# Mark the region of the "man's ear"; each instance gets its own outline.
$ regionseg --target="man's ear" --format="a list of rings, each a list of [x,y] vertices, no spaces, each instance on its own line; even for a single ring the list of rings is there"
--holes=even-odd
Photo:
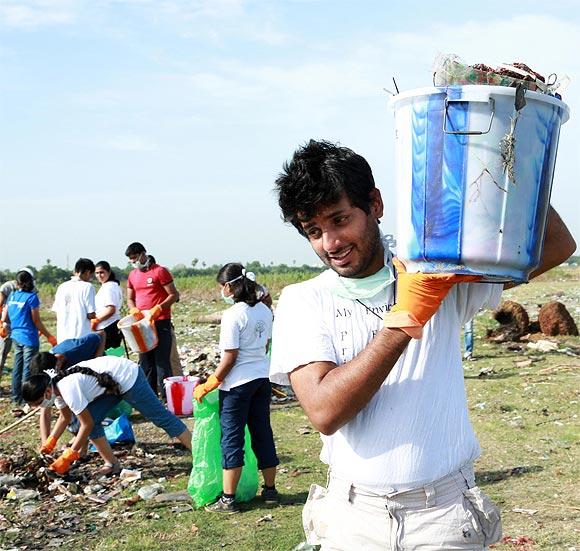
[[[378,188],[374,188],[369,194],[370,200],[370,212],[374,218],[379,219],[383,216],[384,205],[380,191]]]

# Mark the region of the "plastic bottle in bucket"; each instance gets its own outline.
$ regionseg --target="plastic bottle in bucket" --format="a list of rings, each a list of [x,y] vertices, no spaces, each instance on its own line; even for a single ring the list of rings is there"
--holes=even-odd
[[[193,412],[193,395],[194,389],[199,383],[199,377],[193,376],[174,376],[163,379],[167,398],[167,409],[176,415],[191,415]]]
[[[466,85],[418,89],[395,95],[389,103],[395,110],[397,194],[397,254],[406,261],[408,271],[464,273],[483,275],[484,281],[527,281],[530,272],[540,263],[560,129],[569,117],[569,109],[561,100],[544,93],[501,86]]]
[[[158,337],[154,322],[148,315],[139,314],[135,315],[131,314],[122,318],[118,322],[118,327],[122,332],[129,347],[133,352],[142,353],[148,352],[156,347],[158,343]]]

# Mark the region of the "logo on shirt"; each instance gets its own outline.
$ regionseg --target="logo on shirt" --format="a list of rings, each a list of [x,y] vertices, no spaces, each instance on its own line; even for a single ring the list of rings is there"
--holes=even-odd
[[[152,285],[153,283],[153,279],[152,277],[148,277],[147,280],[147,285]]]
[[[259,339],[260,338],[261,338],[263,333],[266,331],[266,324],[261,320],[256,323],[255,328],[255,332]]]

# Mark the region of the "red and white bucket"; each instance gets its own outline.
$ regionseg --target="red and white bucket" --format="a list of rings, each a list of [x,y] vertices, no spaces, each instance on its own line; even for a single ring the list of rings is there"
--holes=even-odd
[[[155,325],[148,316],[140,318],[133,315],[129,315],[119,320],[118,327],[122,332],[129,347],[133,352],[142,353],[148,352],[156,347],[158,343],[158,337]]]
[[[193,414],[193,396],[194,388],[198,385],[200,381],[199,377],[193,376],[172,376],[164,379],[168,410],[179,416],[187,416]]]

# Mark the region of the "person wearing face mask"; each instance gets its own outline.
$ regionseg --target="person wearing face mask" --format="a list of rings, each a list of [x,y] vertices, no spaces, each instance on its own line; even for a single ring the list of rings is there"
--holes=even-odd
[[[502,537],[499,510],[475,484],[473,465],[481,451],[469,419],[460,350],[460,327],[482,307],[498,305],[503,285],[478,282],[478,277],[449,274],[411,273],[390,253],[388,239],[378,229],[385,207],[368,162],[354,151],[329,142],[312,140],[297,150],[276,181],[278,201],[284,220],[292,224],[329,269],[314,278],[285,288],[278,301],[274,326],[270,378],[274,383],[291,384],[301,405],[322,438],[321,460],[330,467],[326,489],[313,484],[302,515],[308,543],[321,545],[321,550],[344,550],[457,549],[482,550]],[[549,211],[542,263],[531,278],[559,264],[576,249],[574,240],[554,209]],[[426,175],[418,171],[417,182]]]
[[[81,338],[91,332],[91,321],[95,316],[95,290],[90,282],[95,271],[95,264],[89,258],[80,258],[75,265],[74,274],[69,281],[62,283],[57,289],[52,309],[56,313],[57,321],[57,340],[60,344],[63,340]]]
[[[171,307],[178,299],[179,293],[175,287],[171,273],[164,267],[157,264],[151,256],[147,254],[145,247],[139,241],[129,244],[125,252],[133,269],[128,276],[127,289],[127,303],[130,313],[139,315],[143,310],[149,311],[149,315],[154,321],[158,336],[158,344],[153,350],[139,355],[139,362],[154,392],[161,395],[165,400],[165,389],[163,383],[163,379],[172,375],[170,358],[172,345]]]
[[[30,363],[30,375],[37,375],[44,372],[53,373],[86,360],[101,356],[105,348],[105,340],[101,333],[91,333],[78,339],[68,339],[54,346],[50,352],[40,352],[33,357]],[[50,439],[52,404],[41,404],[39,423],[40,435],[42,444],[40,452],[51,454],[56,444],[56,439]],[[69,431],[76,435],[78,431],[78,422],[69,411],[62,412],[63,420],[68,426]],[[85,449],[83,454],[87,454]]]
[[[221,268],[217,277],[223,299],[230,307],[223,314],[220,329],[220,342],[221,360],[216,370],[207,381],[194,389],[194,397],[199,403],[207,393],[219,387],[219,401],[223,478],[223,494],[205,508],[210,512],[233,513],[239,511],[235,495],[244,462],[244,432],[247,424],[251,437],[253,450],[258,460],[258,467],[262,472],[264,484],[261,496],[266,504],[273,505],[279,503],[279,496],[275,486],[276,468],[279,462],[276,452],[270,421],[270,406],[271,386],[268,377],[269,362],[267,354],[270,343],[273,317],[271,310],[257,297],[257,287],[254,274],[245,270],[240,263],[229,263]]]

